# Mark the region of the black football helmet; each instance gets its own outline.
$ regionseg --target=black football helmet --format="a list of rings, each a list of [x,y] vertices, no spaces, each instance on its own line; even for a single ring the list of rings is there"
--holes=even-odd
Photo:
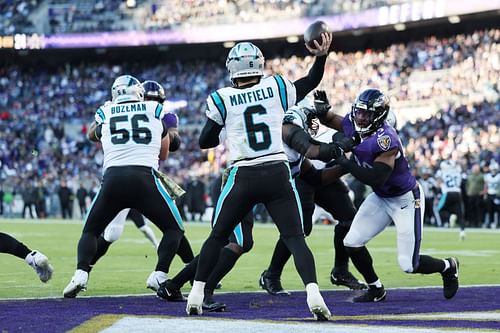
[[[144,89],[144,100],[151,100],[156,101],[160,103],[164,102],[166,98],[164,89],[158,82],[150,80],[142,82],[142,85]]]
[[[377,89],[367,89],[358,96],[352,106],[351,111],[350,118],[355,128],[356,132],[363,136],[367,136],[383,126],[390,109],[389,98]]]

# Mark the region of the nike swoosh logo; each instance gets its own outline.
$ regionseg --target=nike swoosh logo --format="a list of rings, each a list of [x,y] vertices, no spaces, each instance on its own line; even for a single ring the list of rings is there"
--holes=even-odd
[[[408,207],[408,205],[405,205],[401,206],[401,209],[404,209]]]

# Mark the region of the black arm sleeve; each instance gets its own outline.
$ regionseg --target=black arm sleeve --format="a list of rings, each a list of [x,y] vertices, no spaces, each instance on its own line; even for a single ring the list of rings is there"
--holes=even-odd
[[[346,159],[345,158],[341,160],[340,164],[356,178],[365,184],[373,187],[377,187],[382,185],[386,182],[390,175],[393,169],[388,165],[384,163],[380,162],[374,162],[373,168],[367,168],[359,166],[355,161]]]
[[[201,149],[204,149],[216,147],[219,143],[219,134],[224,126],[218,124],[214,121],[209,118],[203,128],[199,138],[199,144]]]
[[[309,71],[308,75],[295,81],[294,84],[296,88],[297,102],[301,101],[306,95],[318,86],[322,79],[324,72],[327,55],[324,56],[316,57],[315,61],[313,65]]]
[[[328,144],[320,142],[313,140],[309,134],[305,132],[302,128],[294,125],[288,132],[283,141],[291,148],[295,150],[308,158],[320,160],[326,162],[330,161],[333,158],[331,149],[333,148]],[[317,153],[310,153],[309,149],[311,145],[315,145],[319,146]]]

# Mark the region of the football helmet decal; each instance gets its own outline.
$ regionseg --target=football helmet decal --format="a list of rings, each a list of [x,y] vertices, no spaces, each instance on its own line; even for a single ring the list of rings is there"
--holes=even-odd
[[[115,103],[129,102],[138,101],[142,101],[144,96],[144,89],[139,80],[134,77],[130,75],[124,75],[117,77],[114,82],[111,89],[112,97],[112,101]]]
[[[236,78],[256,76],[264,76],[264,64],[265,60],[263,55],[259,48],[250,42],[240,42],[231,49],[227,57],[226,66],[230,76],[231,82]]]
[[[389,98],[377,89],[367,89],[358,96],[353,104],[351,109],[350,118],[355,128],[356,132],[363,136],[367,136],[383,126],[390,109]]]

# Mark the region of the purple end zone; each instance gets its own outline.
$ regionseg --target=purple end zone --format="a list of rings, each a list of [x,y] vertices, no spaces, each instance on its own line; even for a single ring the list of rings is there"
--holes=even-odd
[[[351,299],[356,293],[351,291],[328,291],[322,292],[326,302],[329,306],[333,316],[342,316],[342,319],[335,319],[330,323],[349,323],[369,325],[376,325],[425,327],[493,329],[500,330],[500,321],[438,320],[396,320],[343,318],[346,316],[370,316],[440,312],[500,311],[500,286],[496,287],[478,287],[462,288],[452,300],[444,299],[441,288],[405,289],[388,290],[387,300],[380,303],[352,303]],[[102,297],[66,299],[16,300],[0,301],[0,331],[15,332],[65,332],[98,315],[109,314],[180,316],[185,317],[185,303],[169,303],[152,296]],[[255,320],[296,321],[310,320],[311,316],[307,308],[304,292],[295,292],[290,296],[272,296],[265,293],[244,293],[216,295],[216,300],[227,304],[227,311],[223,313],[208,313],[203,315],[213,318],[225,318]]]

